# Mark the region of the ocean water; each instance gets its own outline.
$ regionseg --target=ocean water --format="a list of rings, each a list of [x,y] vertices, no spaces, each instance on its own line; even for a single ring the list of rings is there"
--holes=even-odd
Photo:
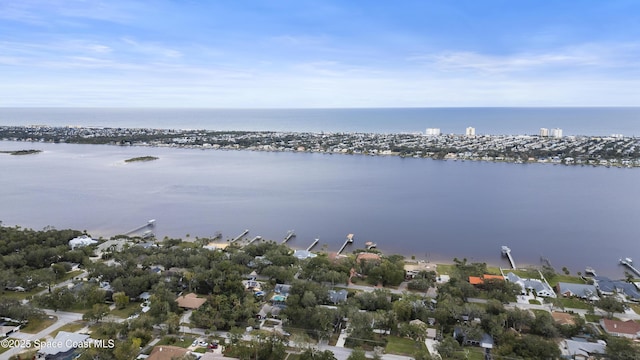
[[[440,128],[443,133],[463,134],[468,126],[475,127],[477,134],[538,134],[540,128],[562,128],[565,135],[601,135],[622,134],[626,136],[640,136],[640,107],[594,108],[395,108],[373,109],[127,109],[75,108],[0,108],[0,125],[29,125],[40,124],[58,126],[74,125],[89,126],[226,130],[263,130],[309,132],[366,132],[377,133],[424,132],[426,128]]]

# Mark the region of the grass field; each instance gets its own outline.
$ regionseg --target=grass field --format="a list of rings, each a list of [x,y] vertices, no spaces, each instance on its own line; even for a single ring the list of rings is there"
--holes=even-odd
[[[591,307],[586,302],[579,299],[573,298],[559,298],[560,301],[565,308],[582,309],[588,310]]]
[[[387,336],[387,344],[385,349],[385,353],[400,355],[410,356],[418,350],[427,348],[424,343],[415,341],[411,339],[394,336]]]
[[[26,326],[20,329],[21,332],[33,334],[37,333],[41,331],[50,326],[57,321],[57,318],[53,317],[54,318],[46,317],[44,319],[40,319],[30,320]]]
[[[75,332],[85,327],[85,323],[80,321],[75,322],[69,323],[61,327],[52,333],[51,336],[54,337],[61,331],[71,332]]]
[[[549,282],[550,286],[555,287],[559,282],[570,283],[581,284],[585,284],[585,281],[581,278],[577,276],[566,275],[562,274],[557,274],[552,278],[546,280]]]

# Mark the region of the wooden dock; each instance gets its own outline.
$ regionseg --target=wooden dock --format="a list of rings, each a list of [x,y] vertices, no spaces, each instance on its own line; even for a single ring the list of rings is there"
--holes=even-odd
[[[292,238],[296,236],[294,230],[289,230],[286,235],[283,241],[282,240],[282,244],[286,244],[286,242],[290,240]]]
[[[251,244],[256,241],[261,240],[262,238],[261,236],[257,236],[252,239],[246,244],[244,245],[247,246]]]
[[[517,269],[516,268],[516,265],[514,260],[511,254],[511,250],[510,248],[506,246],[502,246],[502,255],[507,257],[510,263],[513,270]]]
[[[318,244],[318,243],[320,239],[318,238],[317,237],[314,241],[306,250],[309,251]]]
[[[354,234],[348,234],[346,239],[344,243],[340,249],[337,253],[339,255],[341,254],[349,243],[353,243],[353,240]]]
[[[155,219],[151,219],[145,224],[128,231],[123,235],[130,235],[134,233],[142,230],[146,228],[153,228],[155,225],[156,220]]]
[[[232,243],[237,241],[241,239],[243,237],[249,233],[249,229],[244,230],[240,235],[239,235],[232,240],[231,241]]]
[[[627,258],[619,260],[620,264],[621,264],[627,267],[634,273],[638,276],[640,276],[640,270],[639,270],[633,266],[633,262],[632,259],[627,257]]]

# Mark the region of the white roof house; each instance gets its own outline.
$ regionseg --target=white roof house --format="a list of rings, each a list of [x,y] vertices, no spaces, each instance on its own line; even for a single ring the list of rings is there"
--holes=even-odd
[[[90,341],[89,335],[60,331],[52,341],[43,341],[38,352],[43,355],[48,356],[46,355],[53,356],[62,353],[66,353],[84,344],[85,342]],[[85,344],[84,347],[88,347]]]
[[[80,236],[70,240],[68,243],[72,250],[76,248],[91,245],[98,243],[98,241],[94,240],[90,237],[86,235],[82,235]]]

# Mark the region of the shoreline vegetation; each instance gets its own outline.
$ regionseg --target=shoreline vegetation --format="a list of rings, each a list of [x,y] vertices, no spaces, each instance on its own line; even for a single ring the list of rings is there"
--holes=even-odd
[[[628,168],[640,167],[640,138],[617,136],[569,136],[555,137],[532,135],[425,135],[421,133],[408,134],[348,133],[324,133],[252,131],[223,131],[134,128],[66,127],[42,126],[0,126],[0,139],[10,141],[21,141],[84,144],[97,144],[208,149],[295,152],[381,156],[394,156],[416,158],[427,158],[439,160],[504,162],[520,164],[537,163],[589,166],[620,167]]]
[[[124,160],[126,163],[135,162],[145,162],[157,160],[160,158],[153,156],[143,156],[141,157],[136,157]]]
[[[42,152],[42,150],[30,149],[26,150],[18,150],[4,151],[0,151],[0,153],[12,155],[28,155],[37,154]]]

